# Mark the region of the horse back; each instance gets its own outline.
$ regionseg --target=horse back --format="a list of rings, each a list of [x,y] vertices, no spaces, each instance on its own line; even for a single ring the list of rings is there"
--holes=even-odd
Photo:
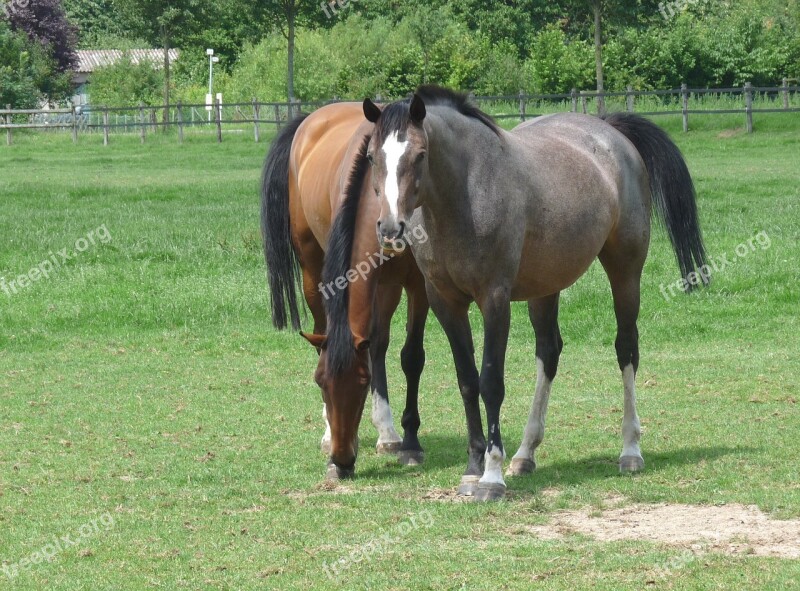
[[[290,200],[292,204],[292,218],[299,222],[303,221],[320,245],[326,245],[332,219],[341,201],[343,186],[363,135],[369,131],[370,124],[365,120],[361,103],[337,103],[322,107],[308,116],[298,129],[292,147],[289,172]]]

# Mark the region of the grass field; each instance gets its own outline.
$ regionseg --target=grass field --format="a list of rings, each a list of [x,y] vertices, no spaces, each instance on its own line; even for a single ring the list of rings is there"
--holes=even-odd
[[[549,524],[559,511],[587,508],[598,515],[611,504],[755,505],[778,520],[800,517],[800,391],[800,287],[800,124],[797,117],[777,116],[761,122],[752,136],[698,120],[698,131],[681,135],[679,118],[662,120],[683,150],[698,186],[700,215],[710,256],[721,268],[708,289],[693,295],[662,296],[679,275],[664,234],[656,230],[643,282],[639,400],[646,471],[635,478],[618,476],[622,390],[613,347],[614,321],[607,281],[598,265],[563,295],[560,320],[565,346],[551,401],[547,433],[534,476],[508,479],[509,499],[489,505],[453,503],[450,496],[466,463],[466,430],[449,349],[438,323],[429,318],[421,403],[426,464],[409,469],[373,452],[377,434],[365,419],[356,479],[334,488],[322,482],[320,395],[311,377],[317,356],[297,335],[271,329],[257,217],[257,182],[267,145],[231,133],[220,146],[208,135],[190,136],[182,147],[172,137],[116,137],[105,149],[99,136],[85,137],[74,147],[67,136],[17,135],[13,147],[0,146],[0,276],[8,283],[36,266],[50,275],[0,292],[0,589],[587,589],[786,589],[800,587],[798,560],[706,551],[639,540],[602,542],[581,534],[546,540],[531,533],[531,527]],[[524,304],[515,304],[507,364],[507,394],[503,412],[506,446],[513,453],[519,443],[533,388],[534,344]],[[402,410],[403,386],[397,338],[390,349],[389,378],[395,417]],[[472,314],[480,351],[480,315]],[[393,331],[401,335],[404,317],[397,315]]]

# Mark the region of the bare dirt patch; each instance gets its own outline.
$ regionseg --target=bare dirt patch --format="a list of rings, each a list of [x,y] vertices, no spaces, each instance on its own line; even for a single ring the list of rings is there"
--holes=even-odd
[[[527,527],[528,531],[543,539],[559,539],[574,534],[587,535],[599,541],[642,540],[688,548],[720,552],[728,554],[743,554],[784,558],[800,558],[800,520],[777,520],[769,517],[754,506],[731,504],[720,506],[703,506],[672,504],[644,505],[635,504],[603,510],[589,509],[554,512],[550,524]]]
[[[726,139],[738,136],[744,133],[744,128],[734,128],[730,129],[724,130],[716,136],[721,139]]]

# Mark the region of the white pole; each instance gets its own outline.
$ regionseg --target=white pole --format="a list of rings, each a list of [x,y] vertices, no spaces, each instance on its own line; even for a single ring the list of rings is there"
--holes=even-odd
[[[210,48],[206,50],[209,57],[209,81],[208,96],[213,97],[212,85],[213,83],[213,61],[214,50]],[[208,122],[211,123],[211,111],[212,110],[208,109]]]

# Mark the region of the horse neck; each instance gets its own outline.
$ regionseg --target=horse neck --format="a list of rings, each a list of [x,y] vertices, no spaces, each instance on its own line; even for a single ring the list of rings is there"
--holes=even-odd
[[[354,273],[354,280],[348,282],[348,310],[350,327],[353,334],[368,339],[371,331],[373,306],[380,274],[381,255],[379,251],[376,237],[375,222],[379,215],[379,210],[375,210],[378,200],[370,199],[369,188],[372,182],[366,181],[364,185],[365,189],[360,198],[351,256],[350,272]]]
[[[494,149],[484,150],[483,147],[493,146],[497,140],[495,133],[479,121],[469,118],[447,107],[434,107],[430,108],[425,120],[425,129],[428,136],[428,173],[423,185],[424,203],[433,212],[439,211],[452,215],[453,207],[469,198],[469,190],[467,175],[471,169],[475,160],[480,159],[483,166],[487,160],[495,159],[499,156]]]

